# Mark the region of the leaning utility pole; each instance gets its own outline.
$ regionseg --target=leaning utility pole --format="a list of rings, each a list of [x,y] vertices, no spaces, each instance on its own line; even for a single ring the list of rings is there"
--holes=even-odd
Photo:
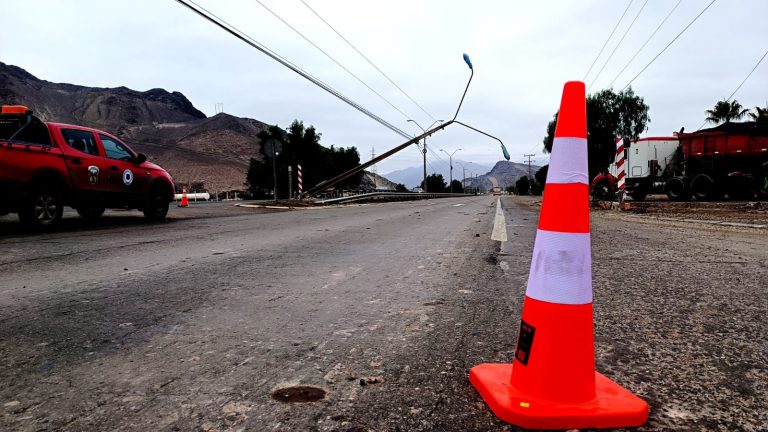
[[[377,178],[376,180],[377,173],[376,164],[372,165],[370,171],[372,175],[374,183],[374,190],[377,190]],[[375,149],[376,148],[372,147],[371,154],[371,160],[375,159]]]
[[[535,154],[524,154],[523,157],[527,157],[528,159],[528,173],[529,191],[529,195],[533,195],[532,190],[532,185],[531,162],[531,158],[535,156]]]
[[[423,159],[423,190],[426,194],[428,192],[427,187],[427,165],[426,156],[427,150],[426,137],[424,137],[422,141],[423,149],[422,147]]]

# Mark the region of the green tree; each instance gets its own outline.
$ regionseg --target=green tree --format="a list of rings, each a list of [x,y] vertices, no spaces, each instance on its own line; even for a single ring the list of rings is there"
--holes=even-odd
[[[452,189],[453,193],[464,193],[464,189],[461,183],[461,181],[457,180],[453,180],[451,183],[450,187],[448,189],[449,193]]]
[[[747,113],[752,121],[761,122],[768,122],[768,105],[764,108],[755,106],[754,112]]]
[[[247,172],[245,185],[253,198],[264,198],[271,193],[272,178],[271,165],[267,165],[264,161],[254,158],[250,158],[249,168]]]
[[[403,184],[401,183],[399,183],[395,185],[395,191],[398,192],[406,192],[408,191],[407,187]]]
[[[426,177],[427,192],[432,193],[442,193],[447,191],[447,184],[441,174],[434,173]],[[421,188],[424,189],[424,181],[422,181],[420,185]]]
[[[535,180],[531,182],[530,189],[531,195],[542,195],[544,187],[543,184],[540,183]]]
[[[546,183],[546,179],[548,171],[548,165],[545,165],[539,169],[534,175],[536,182],[540,185],[545,185]]]
[[[637,139],[641,133],[645,131],[650,120],[649,113],[649,108],[642,97],[636,95],[631,87],[616,94],[611,88],[588,96],[586,100],[587,118],[589,178],[591,179],[600,172],[606,170],[609,164],[614,161],[616,138],[622,138],[627,146],[631,140]],[[557,112],[547,126],[547,134],[543,140],[544,152],[551,152],[558,113]]]
[[[516,181],[515,185],[515,189],[518,195],[528,195],[529,191],[530,182],[527,176],[523,176]]]
[[[259,197],[269,193],[273,188],[272,161],[266,154],[263,144],[273,138],[282,143],[282,151],[275,161],[278,180],[278,197],[288,197],[288,182],[284,180],[286,176],[288,166],[294,167],[292,183],[297,184],[297,175],[295,168],[298,163],[302,166],[303,182],[305,190],[313,187],[321,182],[359,165],[360,161],[359,153],[355,147],[344,148],[331,146],[327,148],[320,145],[321,134],[317,132],[313,126],[305,127],[302,121],[294,120],[285,132],[277,126],[271,126],[260,132],[257,136],[262,144],[260,152],[262,160],[252,159],[246,179],[246,184],[253,195]],[[363,173],[361,172],[335,186],[338,188],[358,186]]]
[[[706,110],[707,117],[706,121],[711,123],[718,124],[723,122],[727,123],[733,120],[738,120],[744,117],[750,110],[743,108],[739,102],[735,100],[731,101],[723,100],[717,102],[712,110]]]

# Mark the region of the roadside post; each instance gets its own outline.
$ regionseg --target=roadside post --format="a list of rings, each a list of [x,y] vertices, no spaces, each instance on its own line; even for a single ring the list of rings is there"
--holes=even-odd
[[[268,157],[272,158],[273,172],[274,201],[277,202],[278,200],[277,178],[276,167],[276,159],[279,155],[282,150],[282,144],[279,140],[271,139],[265,143],[265,151]]]
[[[293,198],[292,189],[292,166],[289,165],[287,169],[288,169],[288,198],[289,200]]]
[[[297,164],[297,173],[298,193],[301,198],[303,191],[303,187],[302,170],[302,166],[299,164]]]

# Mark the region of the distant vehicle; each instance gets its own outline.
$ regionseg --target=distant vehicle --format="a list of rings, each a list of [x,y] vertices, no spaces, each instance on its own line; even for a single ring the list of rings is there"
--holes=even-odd
[[[171,177],[164,169],[147,161],[146,155],[135,152],[117,138],[105,132],[80,126],[43,122],[25,106],[1,106],[0,111],[0,214],[17,213],[22,222],[36,226],[51,226],[60,223],[64,206],[72,206],[83,218],[94,219],[100,217],[106,208],[140,209],[148,220],[161,220],[166,217],[169,203],[173,198],[173,183]]]
[[[768,198],[768,122],[743,122],[739,123],[726,123],[714,128],[701,130],[693,133],[679,133],[673,137],[656,137],[642,138],[632,142],[625,151],[626,180],[625,189],[634,200],[643,200],[649,193],[664,193],[672,200],[687,200],[692,196],[699,200],[721,200],[725,195],[734,200],[752,199],[755,195]],[[596,176],[592,183],[593,189],[616,190],[616,178],[618,174],[615,164],[611,164],[608,172]]]
[[[502,192],[501,187],[493,187],[492,190],[492,194],[498,196],[502,195]]]
[[[416,187],[412,188],[411,192],[418,193],[424,193],[424,192],[423,188],[419,187]]]

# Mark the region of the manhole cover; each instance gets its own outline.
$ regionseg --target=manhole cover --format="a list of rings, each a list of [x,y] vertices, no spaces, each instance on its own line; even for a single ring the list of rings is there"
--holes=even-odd
[[[294,386],[275,390],[272,392],[271,397],[279,402],[288,403],[295,403],[314,402],[323,399],[327,392],[322,388],[311,386]]]

